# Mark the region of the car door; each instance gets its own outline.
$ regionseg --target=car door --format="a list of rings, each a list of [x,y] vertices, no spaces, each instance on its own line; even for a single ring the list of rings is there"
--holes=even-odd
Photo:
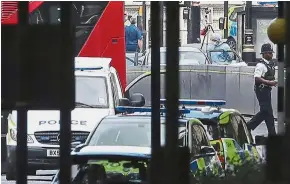
[[[220,124],[220,133],[223,146],[225,165],[225,170],[230,172],[233,171],[236,166],[239,166],[244,163],[245,159],[246,159],[245,152],[240,145],[238,141],[240,139],[241,141],[244,139],[239,138],[239,127],[238,123],[235,118],[235,114],[230,112],[225,112],[220,115],[223,119],[227,119],[227,121]]]
[[[259,162],[261,158],[260,157],[258,152],[255,146],[254,147],[254,142],[251,134],[247,128],[246,123],[244,119],[241,115],[236,114],[235,117],[241,128],[240,132],[241,131],[243,131],[243,133],[246,137],[246,141],[242,146],[242,147],[245,151],[248,156],[247,160],[251,160],[254,161]]]
[[[192,145],[191,160],[191,164],[197,163],[198,168],[201,172],[205,172],[206,175],[218,175],[221,169],[221,165],[214,149],[211,145],[208,139],[204,128],[199,124],[194,124],[194,122],[191,126],[192,131],[191,135],[192,141],[191,143]]]

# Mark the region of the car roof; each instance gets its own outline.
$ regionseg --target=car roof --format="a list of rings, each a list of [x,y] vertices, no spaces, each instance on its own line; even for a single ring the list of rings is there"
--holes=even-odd
[[[137,122],[140,123],[151,123],[151,117],[150,113],[142,113],[136,114],[138,113],[133,113],[131,114],[123,114],[111,115],[107,116],[102,120],[112,120],[112,122],[115,121],[120,123],[124,122],[133,123]],[[179,124],[184,124],[190,120],[197,120],[193,123],[201,124],[197,118],[179,118]],[[163,114],[160,118],[161,124],[165,124],[165,118]]]

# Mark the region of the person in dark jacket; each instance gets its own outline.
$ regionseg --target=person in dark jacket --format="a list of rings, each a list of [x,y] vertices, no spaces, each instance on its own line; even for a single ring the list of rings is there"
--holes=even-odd
[[[130,20],[131,24],[130,25],[125,27],[125,33],[126,47],[126,51],[129,52],[139,52],[142,48],[143,43],[142,38],[143,40],[142,35],[140,31],[137,27],[136,24],[136,20],[135,18],[131,18]]]
[[[277,86],[277,81],[275,81],[275,66],[273,60],[272,62],[273,54],[274,52],[271,44],[267,43],[262,45],[261,49],[262,59],[256,66],[254,73],[255,82],[254,86],[254,90],[260,107],[260,111],[248,122],[247,126],[249,130],[253,130],[264,121],[265,121],[268,130],[268,134],[271,135],[276,135],[274,120],[272,105],[271,98],[271,93],[272,87]]]

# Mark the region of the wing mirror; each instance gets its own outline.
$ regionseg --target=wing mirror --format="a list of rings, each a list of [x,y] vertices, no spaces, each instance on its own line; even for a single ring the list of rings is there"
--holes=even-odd
[[[119,106],[130,106],[130,102],[129,99],[125,98],[120,98],[119,101]]]
[[[267,137],[258,135],[256,136],[255,137],[255,145],[259,146],[260,145],[266,145]]]
[[[141,107],[145,105],[145,100],[144,96],[140,93],[135,93],[131,95],[130,98],[130,105],[134,107]]]
[[[80,144],[78,144],[73,150],[73,152],[79,152],[82,148],[86,146],[86,144],[84,143]]]
[[[74,148],[82,143],[81,141],[76,141],[71,143],[71,148],[73,149]]]

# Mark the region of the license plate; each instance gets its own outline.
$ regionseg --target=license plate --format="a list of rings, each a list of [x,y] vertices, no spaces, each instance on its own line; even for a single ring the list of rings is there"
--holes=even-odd
[[[47,152],[47,156],[50,157],[59,157],[59,150],[57,149],[48,149]]]

